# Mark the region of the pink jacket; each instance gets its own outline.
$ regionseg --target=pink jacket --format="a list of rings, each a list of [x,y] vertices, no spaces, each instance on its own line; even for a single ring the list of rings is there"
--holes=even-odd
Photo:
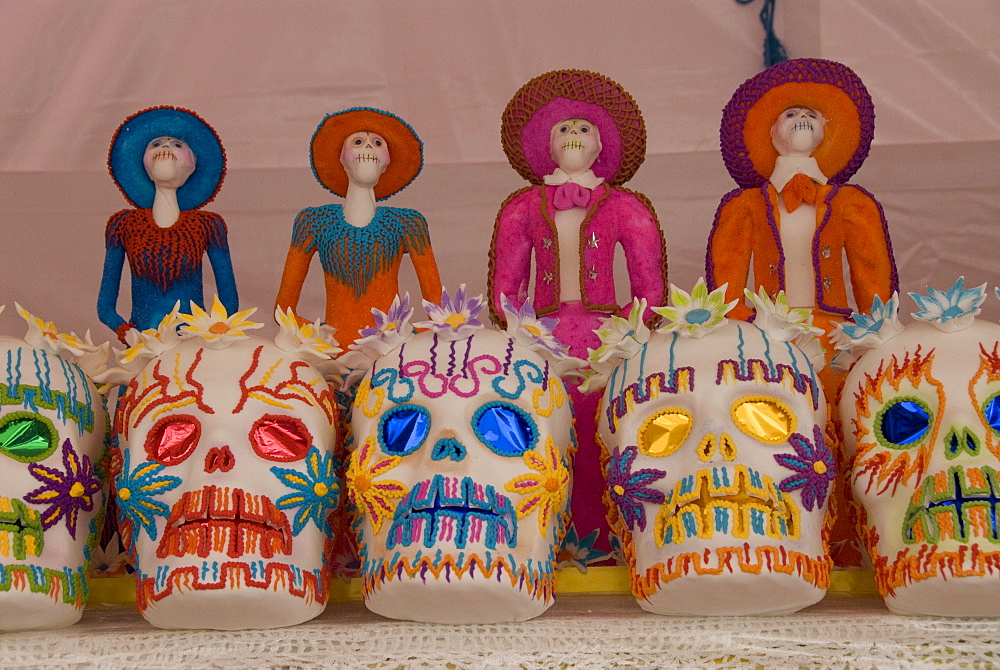
[[[613,264],[616,245],[620,243],[625,251],[632,296],[646,299],[651,306],[663,305],[666,297],[667,271],[665,241],[651,204],[644,196],[622,188],[601,184],[593,190],[586,216],[581,224],[579,239],[581,258],[579,280],[584,307],[593,311],[618,312],[620,306],[616,303]],[[491,244],[488,287],[494,320],[501,322],[500,295],[505,294],[519,307],[526,299],[531,273],[531,258],[534,251],[536,267],[534,307],[538,316],[555,311],[560,303],[560,270],[559,245],[554,219],[555,209],[551,201],[555,186],[532,186],[513,193],[503,204],[498,215]]]

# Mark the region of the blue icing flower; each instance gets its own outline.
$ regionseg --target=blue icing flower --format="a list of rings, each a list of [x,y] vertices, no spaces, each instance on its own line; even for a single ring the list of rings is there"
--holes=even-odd
[[[305,458],[307,473],[275,466],[270,469],[272,473],[293,492],[283,496],[275,502],[279,509],[290,509],[299,508],[293,519],[293,535],[298,535],[310,520],[327,535],[333,533],[326,520],[327,513],[338,506],[342,486],[336,473],[338,462],[332,453],[323,454],[313,445]]]

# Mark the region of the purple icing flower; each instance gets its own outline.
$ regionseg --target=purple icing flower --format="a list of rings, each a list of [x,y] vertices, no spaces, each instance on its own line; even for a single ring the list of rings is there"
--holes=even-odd
[[[646,517],[642,502],[661,504],[664,500],[664,493],[645,486],[666,476],[665,471],[656,469],[642,469],[632,472],[631,468],[638,452],[637,446],[629,446],[622,453],[616,446],[607,467],[607,485],[611,498],[617,506],[623,519],[630,530],[637,526],[643,532],[646,526]]]
[[[409,294],[407,293],[402,296],[397,295],[386,314],[373,307],[372,312],[375,319],[375,327],[362,329],[359,334],[363,337],[377,335],[396,330],[402,330],[409,327],[408,323],[413,313],[413,309],[409,304]]]
[[[484,327],[484,323],[477,318],[487,306],[481,296],[467,299],[465,284],[461,284],[453,300],[449,295],[447,290],[443,290],[440,304],[435,304],[425,300],[423,304],[430,320],[413,323],[415,327],[432,329],[443,340],[461,340],[470,337],[474,331]]]
[[[804,434],[792,433],[788,440],[796,454],[780,454],[773,456],[779,464],[796,472],[782,481],[777,487],[786,493],[801,488],[803,506],[810,511],[815,507],[822,507],[825,502],[830,486],[836,475],[833,453],[824,441],[821,428],[814,426],[814,445]]]
[[[94,510],[94,496],[101,491],[100,481],[96,478],[90,459],[85,455],[80,458],[67,438],[63,445],[63,462],[66,468],[65,472],[36,463],[28,464],[29,473],[44,485],[26,494],[25,502],[41,505],[45,504],[49,505],[41,515],[43,529],[48,529],[64,517],[70,534],[74,539],[79,512]]]
[[[546,352],[557,358],[566,358],[568,354],[568,346],[560,342],[552,333],[559,321],[555,318],[537,317],[530,296],[518,309],[504,293],[501,297],[501,305],[508,322],[507,332],[510,337],[522,345],[542,353]]]

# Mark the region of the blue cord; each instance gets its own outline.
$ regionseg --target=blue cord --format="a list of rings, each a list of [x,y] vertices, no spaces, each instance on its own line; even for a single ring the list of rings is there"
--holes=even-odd
[[[759,14],[760,20],[765,32],[763,47],[763,55],[765,67],[769,67],[777,63],[788,60],[786,50],[774,32],[773,25],[775,0],[763,0],[763,5]],[[735,0],[739,5],[747,5],[755,0]]]

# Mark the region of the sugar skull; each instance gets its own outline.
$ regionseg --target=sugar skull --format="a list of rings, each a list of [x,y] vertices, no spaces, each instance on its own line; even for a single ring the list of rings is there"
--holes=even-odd
[[[89,558],[96,544],[104,503],[100,465],[105,446],[107,418],[102,399],[84,371],[67,357],[54,354],[51,347],[37,347],[18,339],[0,336],[0,453],[4,460],[0,483],[0,630],[61,627],[79,621],[87,598]]]
[[[621,540],[635,598],[643,609],[660,614],[725,615],[788,613],[819,601],[826,591],[831,564],[824,541],[828,527],[827,500],[835,470],[833,453],[825,433],[826,404],[808,357],[793,344],[775,339],[754,325],[725,319],[699,307],[686,311],[692,330],[644,331],[638,342],[632,333],[643,328],[640,322],[627,332],[620,362],[611,370],[598,418],[607,483],[606,494],[611,527]]]
[[[399,340],[398,345],[371,363],[359,385],[352,412],[353,451],[345,482],[356,514],[355,525],[362,562],[362,594],[369,610],[393,618],[448,623],[526,620],[543,612],[553,603],[556,557],[568,520],[571,460],[575,445],[568,393],[550,361],[505,333],[482,327],[472,314],[458,308],[422,324],[431,329]],[[381,326],[401,324],[408,333],[406,319],[376,314]]]
[[[962,310],[937,309],[937,322],[924,310],[914,316],[924,320],[912,323],[862,355],[846,379],[840,402],[849,480],[858,506],[859,528],[874,567],[877,586],[889,609],[896,613],[953,616],[1000,616],[1000,443],[1000,325],[968,318],[955,332],[944,332]],[[982,302],[982,289],[960,289],[952,297],[977,292]],[[931,290],[931,298],[949,295]]]
[[[310,362],[267,341],[242,335],[233,321],[242,312],[228,320],[184,326],[205,336],[176,341],[171,324],[165,337],[175,339],[155,355],[128,384],[119,402],[114,422],[123,447],[111,459],[122,537],[133,554],[137,577],[137,606],[145,618],[158,627],[235,629],[280,627],[307,621],[323,611],[328,597],[325,549],[331,533],[327,516],[338,504],[340,486],[333,449],[336,414],[331,387]],[[140,349],[160,341],[149,337],[135,346]],[[217,334],[230,335],[230,342],[216,338]]]

